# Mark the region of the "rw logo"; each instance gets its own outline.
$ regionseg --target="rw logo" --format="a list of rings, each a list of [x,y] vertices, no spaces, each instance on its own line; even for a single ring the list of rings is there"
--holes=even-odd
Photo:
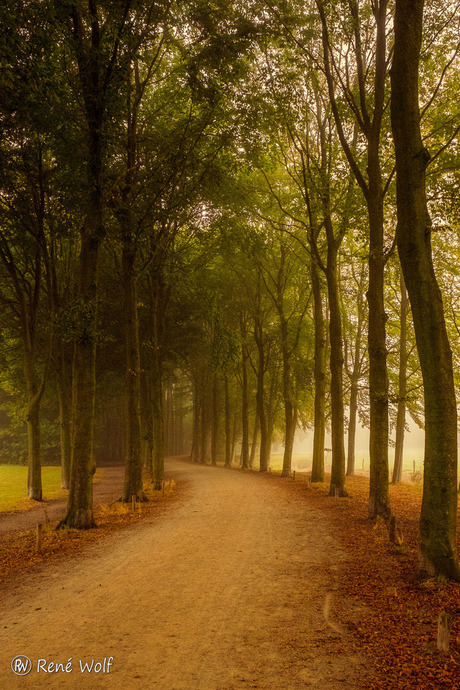
[[[28,657],[23,655],[19,655],[14,658],[11,663],[11,667],[14,673],[19,676],[24,676],[30,673],[32,669],[32,662]]]

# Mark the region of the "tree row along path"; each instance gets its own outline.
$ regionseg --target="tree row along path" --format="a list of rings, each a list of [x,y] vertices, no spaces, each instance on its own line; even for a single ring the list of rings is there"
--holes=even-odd
[[[97,542],[73,557],[45,564],[7,584],[1,595],[0,686],[7,688],[158,688],[162,690],[231,690],[235,688],[325,688],[357,688],[364,684],[370,661],[356,652],[346,622],[357,623],[363,613],[356,602],[338,597],[336,589],[341,567],[347,556],[334,537],[326,517],[308,504],[304,486],[281,478],[169,460],[166,470],[178,483],[179,497],[168,510]],[[11,661],[18,655],[28,656],[33,670],[20,678],[11,671]],[[37,670],[38,659],[65,665],[71,656],[71,673]],[[82,673],[80,663],[102,664]]]

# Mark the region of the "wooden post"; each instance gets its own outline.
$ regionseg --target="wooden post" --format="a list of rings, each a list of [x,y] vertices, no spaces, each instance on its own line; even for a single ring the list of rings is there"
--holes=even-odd
[[[169,483],[169,488],[171,488],[171,484],[172,480],[170,476]]]
[[[163,479],[162,486],[162,494],[164,498],[165,490],[165,482]]]
[[[450,632],[451,620],[451,616],[444,612],[440,612],[438,620],[437,643],[437,647],[439,651],[445,652],[449,652]]]
[[[136,510],[136,495],[132,495],[132,509],[134,513]]]
[[[362,458],[362,470],[364,470],[364,458]]]
[[[415,459],[413,462],[413,473],[415,479],[415,470],[416,472],[415,465]]]
[[[41,522],[37,524],[36,545],[36,551],[39,553],[43,552],[42,551],[42,530],[43,526]]]
[[[296,473],[295,469],[294,471],[293,469],[293,481],[295,481]]]

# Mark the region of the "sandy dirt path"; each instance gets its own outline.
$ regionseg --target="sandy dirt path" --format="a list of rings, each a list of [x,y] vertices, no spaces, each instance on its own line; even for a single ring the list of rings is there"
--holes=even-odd
[[[272,688],[276,690],[304,688],[358,688],[369,660],[353,655],[345,623],[362,615],[350,602],[339,601],[334,592],[341,564],[347,556],[330,534],[325,515],[308,506],[303,487],[279,478],[170,461],[166,472],[177,480],[182,498],[163,514],[146,520],[92,545],[83,553],[62,561],[48,564],[9,583],[1,595],[0,686],[4,688],[133,688],[171,690],[232,690],[238,688]],[[11,660],[18,655],[28,655],[33,665],[30,674],[20,678],[11,671]],[[72,657],[72,673],[37,671],[38,659],[65,664]],[[109,673],[81,672],[80,661],[96,663],[114,657]],[[328,623],[323,615],[325,603],[332,608]]]

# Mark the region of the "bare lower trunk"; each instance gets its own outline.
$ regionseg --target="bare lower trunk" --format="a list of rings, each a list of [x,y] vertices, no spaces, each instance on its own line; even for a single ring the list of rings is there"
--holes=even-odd
[[[94,417],[96,378],[95,374],[96,346],[96,300],[97,296],[96,279],[99,242],[93,235],[82,232],[79,266],[80,278],[80,298],[84,307],[85,321],[82,325],[74,346],[72,385],[72,448],[71,471],[67,513],[59,525],[83,529],[87,529],[95,526],[93,515],[93,491],[92,482],[95,469],[93,450]],[[94,211],[98,217],[99,208]]]
[[[71,366],[68,355],[66,346],[62,343],[60,347],[57,376],[57,386],[59,405],[60,431],[61,471],[61,487],[65,489],[69,489],[70,483],[71,448],[72,446],[71,427],[71,414],[72,404],[71,397],[72,393]]]
[[[164,430],[163,407],[163,384],[161,366],[160,362],[155,362],[152,371],[152,408],[153,430],[153,464],[154,490],[158,491],[161,490],[164,477]]]
[[[29,497],[34,500],[38,501],[42,501],[41,460],[40,423],[40,405],[41,393],[36,378],[34,356],[32,348],[26,346],[24,353],[24,371],[27,393],[27,410],[26,417],[28,444],[28,483],[27,492]]]
[[[128,231],[128,236],[124,238],[124,243],[122,255],[122,272],[124,295],[125,343],[126,365],[125,379],[126,411],[126,433],[127,437],[124,486],[122,500],[129,503],[134,495],[138,501],[146,499],[143,492],[142,475],[140,402],[140,383],[141,373],[136,281],[134,264],[135,260],[135,251]]]
[[[215,467],[217,464],[218,433],[219,431],[219,411],[218,388],[218,382],[217,375],[213,374],[212,401],[212,418],[211,441],[211,464]]]
[[[405,429],[406,407],[407,381],[407,319],[408,299],[403,276],[401,272],[400,282],[401,286],[400,323],[399,363],[398,398],[396,426],[395,447],[395,456],[392,480],[393,485],[402,482],[403,457],[403,453]]]
[[[328,241],[328,257],[326,274],[327,278],[330,315],[330,360],[331,382],[331,426],[332,460],[330,490],[330,495],[347,496],[345,485],[345,460],[344,437],[343,377],[343,351],[341,325],[341,318],[337,277],[337,248]]]
[[[247,364],[248,356],[245,342],[244,342],[246,333],[244,324],[241,328],[243,341],[242,348],[242,435],[241,458],[241,464],[243,469],[249,469],[249,425],[248,410],[249,406],[248,401],[248,383]]]
[[[201,392],[197,374],[195,374],[193,388],[193,433],[191,459],[198,464],[201,454],[201,436],[200,432],[201,426]]]
[[[324,482],[324,460],[325,426],[326,379],[325,362],[326,340],[321,287],[319,275],[319,269],[316,258],[312,255],[311,266],[312,286],[314,306],[314,338],[315,342],[314,369],[315,394],[314,403],[314,431],[311,482]]]
[[[249,466],[251,470],[253,468],[256,455],[256,451],[259,435],[259,431],[260,427],[257,413],[256,411],[254,422],[253,432],[251,446],[250,456],[249,461]]]
[[[369,368],[370,432],[370,479],[369,502],[369,517],[374,518],[381,516],[388,520],[390,516],[388,450],[389,435],[388,420],[388,379],[386,361],[387,356],[386,343],[386,317],[384,301],[384,274],[385,262],[383,242],[383,208],[381,196],[374,190],[370,195],[368,203],[370,230],[369,283],[367,295],[369,310],[368,335]],[[376,171],[375,175],[380,179],[380,174]]]
[[[347,462],[347,476],[353,476],[355,472],[355,446],[356,436],[357,408],[358,385],[356,380],[352,379],[351,384],[349,410],[348,439]]]
[[[229,385],[228,376],[225,376],[225,467],[230,467],[232,458],[231,457],[231,415],[230,404]]]

